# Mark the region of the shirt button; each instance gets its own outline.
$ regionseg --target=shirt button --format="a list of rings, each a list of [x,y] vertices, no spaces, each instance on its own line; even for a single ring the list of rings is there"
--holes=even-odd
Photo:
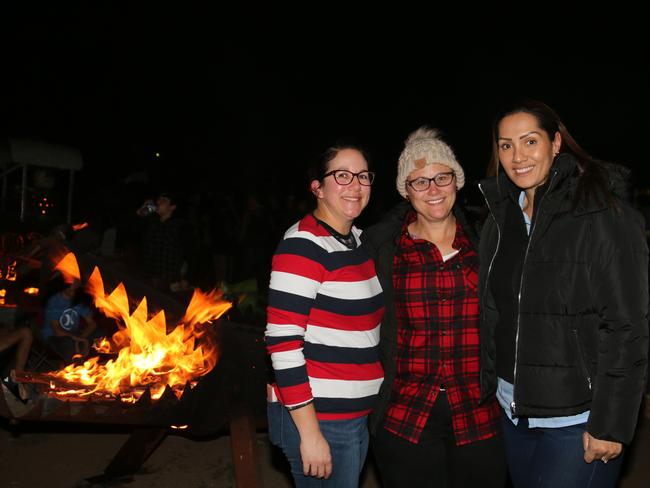
[[[445,268],[444,264],[441,264],[439,267],[440,270],[444,270]]]
[[[447,298],[445,297],[443,297],[439,300],[442,302],[446,302],[447,300]]]

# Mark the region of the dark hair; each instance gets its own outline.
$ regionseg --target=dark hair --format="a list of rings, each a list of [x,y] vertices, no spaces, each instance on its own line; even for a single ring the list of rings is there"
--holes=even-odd
[[[315,180],[321,182],[325,173],[327,173],[329,164],[342,150],[350,149],[358,151],[365,158],[370,170],[370,160],[366,151],[359,145],[352,143],[339,143],[329,147],[315,158],[308,168],[308,185]]]
[[[608,187],[606,173],[603,162],[592,157],[576,142],[555,111],[543,102],[529,99],[524,99],[511,104],[503,108],[496,114],[492,126],[492,153],[487,172],[489,176],[496,176],[500,165],[498,140],[499,136],[499,124],[505,117],[519,113],[525,113],[534,117],[542,131],[552,140],[558,132],[561,137],[561,145],[557,154],[569,153],[576,158],[579,172],[577,189],[574,200],[574,205],[583,197],[587,200],[593,196],[598,202],[603,198],[608,204],[614,204],[613,199]]]

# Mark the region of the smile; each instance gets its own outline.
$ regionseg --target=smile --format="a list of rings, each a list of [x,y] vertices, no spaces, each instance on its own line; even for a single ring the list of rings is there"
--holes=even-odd
[[[444,201],[444,198],[440,198],[436,199],[426,200],[426,203],[431,205],[435,205],[440,203]]]
[[[515,174],[520,175],[528,173],[533,170],[534,166],[527,166],[529,167],[521,168],[514,168],[514,170]]]

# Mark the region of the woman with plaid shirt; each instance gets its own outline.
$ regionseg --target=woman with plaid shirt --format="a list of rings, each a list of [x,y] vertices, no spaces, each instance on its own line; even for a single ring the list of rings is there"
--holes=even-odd
[[[456,204],[456,193],[464,184],[464,172],[450,148],[433,129],[421,128],[410,135],[398,163],[397,189],[406,200],[361,236],[376,264],[377,272],[386,300],[386,310],[380,334],[380,353],[385,376],[375,411],[371,417],[371,443],[384,487],[412,486],[503,487],[506,473],[502,442],[499,430],[499,409],[494,397],[479,406],[479,316],[477,290],[478,268],[476,234],[468,224],[463,212]]]

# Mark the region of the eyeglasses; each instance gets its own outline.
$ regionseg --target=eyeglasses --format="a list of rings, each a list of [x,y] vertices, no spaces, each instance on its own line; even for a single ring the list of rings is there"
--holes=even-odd
[[[347,185],[351,184],[355,176],[356,176],[360,184],[364,186],[371,186],[374,180],[375,173],[368,171],[362,171],[358,173],[354,173],[347,170],[333,170],[323,175],[323,179],[328,176],[333,175],[336,182],[340,185]]]
[[[419,177],[415,179],[405,181],[409,186],[416,191],[423,191],[428,190],[432,181],[434,182],[437,187],[444,187],[450,185],[453,180],[456,174],[452,171],[453,172],[445,172],[436,174],[434,177],[429,178],[423,177]]]

